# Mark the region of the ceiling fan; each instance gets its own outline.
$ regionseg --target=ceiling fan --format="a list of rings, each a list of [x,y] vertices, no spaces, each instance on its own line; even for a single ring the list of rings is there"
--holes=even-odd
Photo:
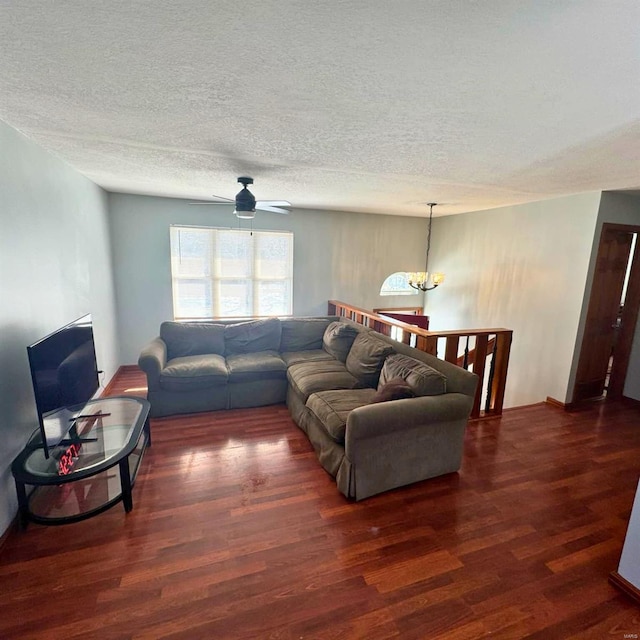
[[[236,180],[243,185],[243,189],[236,195],[234,200],[218,196],[214,196],[226,201],[227,202],[193,202],[189,204],[198,205],[226,205],[235,202],[235,206],[234,215],[240,219],[254,219],[256,210],[268,211],[288,215],[289,211],[283,208],[292,206],[290,202],[282,200],[277,200],[257,201],[252,193],[248,190],[247,185],[254,183],[253,178],[245,176],[241,176]]]

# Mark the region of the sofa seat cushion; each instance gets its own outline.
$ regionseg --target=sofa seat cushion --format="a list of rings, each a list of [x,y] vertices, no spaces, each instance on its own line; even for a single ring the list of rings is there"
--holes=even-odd
[[[168,321],[162,323],[160,329],[160,338],[167,344],[167,356],[169,360],[176,358],[187,356],[211,354],[224,355],[225,346],[224,337],[225,325],[208,322],[182,322]]]
[[[160,388],[169,391],[184,391],[202,389],[213,386],[226,384],[228,377],[227,368],[224,357],[216,354],[198,355],[175,358],[169,361],[160,374]]]
[[[259,351],[254,353],[231,355],[227,356],[227,365],[230,383],[239,382],[246,382],[277,378],[285,379],[287,367],[285,363],[276,351]]]
[[[393,346],[379,339],[370,332],[363,332],[357,336],[350,350],[346,360],[346,367],[348,371],[360,380],[364,386],[376,388],[378,384],[381,370],[387,357],[393,352]]]
[[[314,393],[307,399],[306,406],[318,419],[329,436],[336,442],[340,444],[344,444],[346,425],[349,413],[355,408],[369,404],[376,393],[376,389],[368,388],[363,389],[333,390]]]
[[[322,349],[311,349],[313,350],[295,351],[284,352],[280,354],[285,363],[289,366],[299,363],[321,361],[328,361],[335,360],[331,355]]]
[[[305,362],[292,365],[287,369],[287,377],[293,389],[305,402],[312,393],[337,389],[350,389],[361,388],[363,384],[346,370],[344,364],[335,360]]]
[[[401,378],[411,386],[417,396],[439,395],[446,392],[446,378],[442,373],[420,361],[404,354],[393,354],[386,359],[380,375],[379,389],[392,379]]]

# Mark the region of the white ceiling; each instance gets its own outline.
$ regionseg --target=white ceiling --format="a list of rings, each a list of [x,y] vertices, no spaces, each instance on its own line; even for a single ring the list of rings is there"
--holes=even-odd
[[[0,118],[59,156],[106,190],[186,198],[231,197],[238,191],[237,176],[247,174],[256,179],[252,190],[258,199],[287,199],[299,207],[425,216],[427,201],[439,202],[434,215],[482,209],[592,190],[636,188],[640,185],[640,4],[637,0],[320,0],[173,0],[104,0],[100,3],[83,0],[2,0],[0,7]]]

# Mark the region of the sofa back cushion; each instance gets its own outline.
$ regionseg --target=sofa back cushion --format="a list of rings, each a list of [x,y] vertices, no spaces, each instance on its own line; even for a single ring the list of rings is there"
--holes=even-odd
[[[323,339],[324,334],[331,320],[326,318],[294,318],[281,320],[282,330],[280,349],[281,352],[292,352],[322,349]]]
[[[161,323],[160,336],[167,346],[167,360],[179,357],[210,354],[224,355],[225,344],[224,339],[224,325],[207,322],[178,322],[169,321]]]
[[[322,344],[325,351],[341,362],[345,362],[348,354],[359,332],[355,327],[340,321],[334,321],[329,324],[324,332]]]
[[[280,347],[281,335],[281,321],[277,318],[269,318],[262,320],[255,320],[225,325],[224,331],[225,349],[225,354],[230,355],[272,350],[278,351]]]
[[[403,354],[393,354],[387,358],[381,372],[378,389],[391,380],[400,378],[406,381],[418,396],[440,395],[446,392],[446,378],[442,373],[420,361]]]
[[[369,332],[363,332],[358,334],[349,352],[345,363],[348,371],[362,382],[366,386],[375,388],[378,384],[381,370],[386,359],[393,351],[393,347],[389,344],[377,338]]]

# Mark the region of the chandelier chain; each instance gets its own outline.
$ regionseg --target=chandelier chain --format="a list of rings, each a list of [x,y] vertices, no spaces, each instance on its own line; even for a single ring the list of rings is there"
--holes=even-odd
[[[430,251],[431,240],[432,224],[433,208],[436,203],[429,203],[430,209],[428,229],[427,244],[426,256],[425,269],[425,273],[428,273],[428,266]]]

